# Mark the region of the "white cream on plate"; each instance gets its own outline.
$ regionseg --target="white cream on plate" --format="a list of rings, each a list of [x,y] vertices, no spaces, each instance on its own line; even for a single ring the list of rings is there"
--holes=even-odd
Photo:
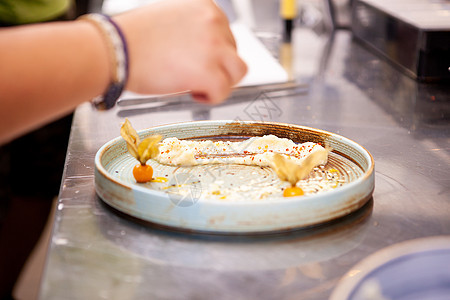
[[[261,137],[253,137],[242,142],[222,141],[204,140],[200,141],[194,140],[180,140],[176,138],[167,138],[162,141],[159,146],[159,153],[154,159],[162,164],[177,166],[191,166],[209,164],[235,164],[252,165],[266,167],[271,167],[274,153],[282,154],[287,156],[295,162],[300,163],[307,156],[316,151],[323,151],[324,149],[320,144],[309,142],[301,144],[296,144],[291,140],[284,138],[279,138],[273,135],[266,135]],[[321,165],[326,164],[327,161],[326,158],[318,163]]]
[[[191,176],[198,177],[199,181],[197,187],[201,186],[201,199],[212,199],[230,201],[238,201],[259,200],[269,197],[282,197],[283,190],[290,185],[287,181],[279,180],[274,172],[277,168],[274,158],[275,154],[280,154],[289,161],[301,166],[308,165],[307,175],[315,167],[320,167],[320,181],[314,172],[312,177],[299,181],[297,185],[305,191],[305,195],[315,193],[321,190],[326,190],[337,187],[338,177],[322,168],[327,162],[329,151],[317,143],[309,142],[297,144],[287,138],[279,138],[273,135],[266,135],[261,137],[254,137],[240,142],[205,140],[182,140],[175,138],[167,138],[159,143],[159,153],[153,160],[162,165],[180,167],[187,170]],[[192,192],[190,184],[177,184],[162,188],[167,192],[185,196]],[[313,156],[315,157],[313,165],[305,161]],[[334,178],[326,178],[328,172]],[[253,166],[247,169],[241,165]]]

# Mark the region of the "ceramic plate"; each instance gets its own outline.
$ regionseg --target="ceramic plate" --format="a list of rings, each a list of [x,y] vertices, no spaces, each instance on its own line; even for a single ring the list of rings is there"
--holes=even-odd
[[[354,267],[345,275],[332,294],[330,300],[360,300],[369,299],[392,300],[441,300],[450,299],[450,236],[437,236],[407,241],[390,246],[375,253],[365,259]]]
[[[291,230],[324,223],[344,216],[362,207],[371,197],[374,186],[374,161],[369,152],[356,143],[346,138],[329,132],[307,127],[289,124],[247,121],[202,121],[168,125],[150,128],[138,132],[141,138],[156,134],[183,139],[241,140],[256,136],[272,134],[282,138],[288,138],[297,143],[310,141],[330,146],[333,150],[330,154],[327,165],[315,169],[307,180],[302,183],[308,194],[304,196],[284,198],[281,191],[288,185],[279,180],[272,169],[252,166],[218,164],[189,167],[175,167],[162,165],[153,161],[147,162],[154,168],[154,177],[163,178],[157,182],[141,184],[136,183],[132,174],[132,168],[137,162],[127,151],[125,141],[119,137],[107,143],[97,152],[95,160],[95,185],[97,193],[102,200],[114,208],[133,217],[156,224],[187,230],[221,233],[255,233]],[[221,197],[211,194],[212,187],[217,190]],[[326,188],[316,188],[324,183]]]

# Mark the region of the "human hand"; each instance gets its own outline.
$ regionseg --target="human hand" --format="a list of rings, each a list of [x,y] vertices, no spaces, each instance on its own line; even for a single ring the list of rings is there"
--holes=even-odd
[[[227,97],[232,87],[240,81],[245,74],[247,69],[246,65],[237,55],[235,42],[229,27],[227,18],[212,0],[166,0],[113,17],[124,33],[129,48],[129,75],[127,89],[139,93],[152,94],[190,91],[196,100],[211,103],[219,103]]]

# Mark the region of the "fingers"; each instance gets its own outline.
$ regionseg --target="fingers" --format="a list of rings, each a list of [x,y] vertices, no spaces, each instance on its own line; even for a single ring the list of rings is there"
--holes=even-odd
[[[130,62],[130,70],[127,85],[127,89],[144,94],[164,94],[190,90],[196,100],[203,102],[218,103],[224,100],[229,94],[231,89],[244,75],[247,69],[244,63],[238,56],[235,41],[227,19],[223,12],[216,6],[212,0],[173,0],[171,1],[161,1],[144,7],[140,10],[132,11],[117,16],[115,20],[121,26],[128,43]],[[150,76],[157,73],[159,76]]]
[[[195,100],[208,103],[215,104],[219,103],[226,99],[234,85],[236,85],[243,77],[247,71],[247,66],[237,54],[237,45],[229,25],[228,19],[223,11],[218,6],[215,13],[211,15],[209,21],[211,28],[216,27],[217,36],[221,36],[222,41],[215,44],[215,48],[209,49],[213,53],[212,58],[213,62],[211,67],[203,69],[206,73],[201,81],[203,83],[198,90],[193,90],[192,95]],[[215,3],[209,0],[205,0],[210,2]]]
[[[193,98],[201,102],[207,102],[216,104],[221,102],[226,99],[234,85],[236,85],[243,77],[247,71],[247,67],[243,60],[237,55],[237,45],[229,25],[228,20],[224,12],[217,6],[218,15],[217,13],[211,22],[211,26],[217,26],[217,32],[220,32],[222,37],[222,42],[215,45],[215,49],[210,49],[211,52],[217,52],[212,56],[216,61],[216,66],[211,69],[204,70],[209,73],[205,76],[208,83],[205,87],[205,91],[201,92],[193,92]]]
[[[244,76],[247,70],[247,66],[234,50],[230,48],[225,49],[218,54],[219,59],[208,67],[202,68],[199,72],[200,79],[194,81],[198,83],[192,91],[192,95],[195,100],[212,104],[218,104],[225,100],[229,95],[232,89]]]
[[[222,59],[222,67],[229,80],[230,85],[233,86],[239,83],[244,76],[247,72],[247,66],[244,61],[240,58],[235,50],[234,50],[227,54],[229,55],[224,55]]]
[[[198,77],[192,77],[192,80],[195,81],[191,90],[191,94],[193,98],[197,101],[204,103],[213,104],[217,104],[223,101],[229,95],[231,88],[228,75],[227,76],[222,67],[217,67],[215,68],[208,68],[206,72],[199,70]]]
[[[215,7],[215,11],[214,15],[212,19],[217,21],[218,24],[220,22],[219,27],[225,28],[227,29],[223,31],[224,35],[224,36],[232,46],[236,49],[236,42],[232,33],[229,27],[229,23],[228,18],[222,9],[213,1],[208,0],[208,2],[212,2]],[[210,22],[214,24],[214,21]]]

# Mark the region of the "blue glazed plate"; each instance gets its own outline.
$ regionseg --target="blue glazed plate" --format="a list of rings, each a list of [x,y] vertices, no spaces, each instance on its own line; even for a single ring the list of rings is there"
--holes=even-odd
[[[335,300],[426,300],[450,300],[450,236],[440,236],[411,240],[388,247],[379,251],[365,259],[350,270],[343,278],[334,291],[330,299]]]
[[[355,142],[335,134],[307,127],[289,124],[246,121],[202,121],[173,124],[150,128],[139,132],[142,138],[159,133],[163,138],[174,137],[181,139],[241,139],[269,134],[290,139],[298,143],[309,141],[318,142],[332,147],[333,151],[325,168],[339,170],[340,186],[333,189],[301,197],[282,197],[280,192],[269,197],[253,199],[251,195],[272,185],[281,187],[287,183],[280,182],[271,168],[237,165],[208,165],[183,168],[160,165],[154,161],[149,161],[154,170],[154,176],[166,178],[167,182],[154,182],[146,184],[138,184],[134,181],[131,170],[137,162],[127,151],[124,140],[119,137],[107,143],[97,152],[95,160],[95,185],[97,194],[106,203],[124,213],[142,220],[179,229],[221,233],[251,233],[285,231],[324,223],[347,215],[361,207],[371,198],[374,186],[374,161],[369,152]],[[239,199],[229,197],[223,200],[206,196],[204,192],[212,185],[218,186],[220,190],[239,189]],[[188,187],[188,196],[179,196],[171,192],[173,186]]]

